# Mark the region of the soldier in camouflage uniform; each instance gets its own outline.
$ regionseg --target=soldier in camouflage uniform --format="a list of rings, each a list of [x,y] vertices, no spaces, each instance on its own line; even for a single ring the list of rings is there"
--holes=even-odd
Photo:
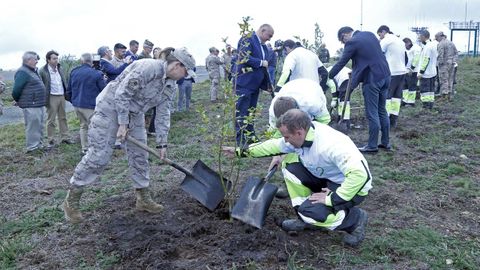
[[[437,47],[438,53],[437,61],[438,67],[438,74],[440,82],[440,91],[443,96],[448,96],[450,100],[453,95],[454,67],[455,63],[457,62],[458,52],[453,42],[447,39],[443,32],[440,32],[435,35],[435,39],[439,42]]]
[[[211,101],[214,102],[217,100],[217,94],[219,89],[220,79],[220,68],[224,63],[220,57],[218,56],[219,52],[219,50],[214,47],[213,47],[209,49],[210,53],[210,54],[206,59],[206,68],[209,74],[209,77],[211,81],[210,98]]]
[[[231,65],[233,54],[231,45],[228,45],[227,44],[225,53],[223,54],[224,72],[225,81],[230,81],[232,76],[231,73]]]
[[[112,147],[117,137],[124,141],[128,130],[130,136],[146,144],[147,140],[144,119],[144,113],[150,108],[156,106],[157,110],[156,124],[157,142],[161,158],[165,157],[167,144],[167,137],[170,124],[169,103],[173,93],[175,81],[186,76],[194,74],[195,61],[185,48],[180,48],[172,52],[165,61],[152,59],[138,60],[134,62],[115,80],[108,84],[97,98],[97,104],[88,130],[89,149],[76,168],[70,180],[71,185],[65,200],[62,206],[67,220],[73,223],[81,222],[83,218],[79,209],[79,203],[83,190],[83,186],[90,184],[96,180],[110,161],[112,153]],[[126,146],[127,157],[136,195],[136,209],[153,213],[159,212],[164,208],[152,200],[149,191],[149,175],[148,152],[128,142]]]

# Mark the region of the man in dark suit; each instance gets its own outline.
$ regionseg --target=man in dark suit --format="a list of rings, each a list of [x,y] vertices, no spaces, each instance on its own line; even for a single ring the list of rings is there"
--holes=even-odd
[[[269,84],[268,73],[267,69],[269,64],[267,60],[269,52],[265,42],[270,40],[274,33],[273,27],[268,24],[262,24],[260,28],[249,37],[242,37],[238,43],[238,55],[234,60],[232,70],[235,75],[234,82],[236,93],[239,97],[236,104],[236,137],[237,143],[241,145],[252,142],[257,140],[255,134],[254,127],[252,122],[244,123],[245,118],[249,115],[249,110],[256,108],[259,95],[260,89],[266,90]]]
[[[334,65],[329,74],[329,78],[333,79],[338,73],[347,63],[351,58],[352,62],[352,74],[351,89],[356,88],[361,81],[362,83],[362,91],[365,103],[365,110],[369,125],[369,135],[368,144],[359,148],[360,151],[366,153],[373,153],[378,152],[378,148],[391,149],[389,141],[389,120],[386,108],[386,99],[390,82],[390,73],[387,61],[382,51],[378,40],[372,32],[355,31],[349,26],[340,28],[338,32],[338,37],[339,41],[345,44],[344,51],[340,60]],[[378,134],[381,129],[382,134],[381,139],[381,144],[378,144]]]

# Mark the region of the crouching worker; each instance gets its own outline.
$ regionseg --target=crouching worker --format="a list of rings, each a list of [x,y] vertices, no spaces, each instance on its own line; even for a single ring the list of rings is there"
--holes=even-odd
[[[164,60],[147,59],[135,61],[124,70],[114,81],[110,82],[97,98],[97,102],[88,132],[89,149],[75,169],[74,173],[70,180],[70,188],[62,206],[67,220],[73,223],[77,223],[83,220],[79,205],[84,186],[90,184],[96,180],[110,161],[116,137],[124,142],[128,129],[128,135],[146,144],[147,138],[144,120],[144,112],[155,106],[158,112],[168,112],[156,115],[165,115],[156,118],[157,136],[157,142],[161,157],[164,158],[166,154],[166,139],[170,124],[169,105],[175,89],[175,81],[189,75],[194,75],[195,60],[184,47],[173,51]],[[152,200],[149,191],[149,175],[148,152],[132,144],[127,141],[125,149],[136,195],[136,209],[153,213],[159,212],[164,208]]]
[[[288,153],[296,153],[295,160],[291,159],[282,170],[292,204],[300,219],[287,219],[282,222],[282,229],[289,231],[301,231],[307,229],[326,228],[330,230],[346,231],[343,242],[351,246],[356,246],[362,242],[365,236],[365,228],[368,218],[367,213],[356,206],[364,200],[371,188],[372,179],[368,167],[367,162],[350,138],[326,125],[311,120],[308,114],[298,109],[291,109],[277,119],[277,127],[284,138],[272,139],[251,145],[245,149],[235,149],[231,147],[224,147],[224,151],[228,153],[235,153],[242,156],[263,157]]]

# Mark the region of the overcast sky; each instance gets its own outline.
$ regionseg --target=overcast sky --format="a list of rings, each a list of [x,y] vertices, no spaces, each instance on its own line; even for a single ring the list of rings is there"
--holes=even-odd
[[[62,54],[71,54],[78,57],[85,52],[96,52],[98,47],[105,45],[112,47],[117,41],[126,45],[132,39],[136,39],[141,43],[147,38],[160,47],[173,46],[173,47],[186,46],[193,54],[199,65],[203,65],[209,47],[223,48],[222,37],[228,37],[229,43],[236,46],[239,36],[238,22],[245,16],[253,17],[252,26],[255,30],[263,23],[270,23],[276,32],[272,40],[292,38],[295,34],[313,41],[315,22],[319,23],[321,29],[325,34],[324,40],[332,55],[341,46],[336,37],[337,29],[347,25],[360,30],[361,16],[361,0],[276,1],[264,0],[222,1],[203,1],[199,0],[167,1],[79,0],[75,1],[63,0],[47,0],[39,1],[13,0],[2,2],[0,21],[0,68],[11,69],[20,67],[22,53],[30,49],[41,55],[39,66],[45,64],[45,53],[52,48]],[[363,30],[375,32],[381,24],[387,24],[395,34],[415,38],[414,34],[408,31],[411,26],[428,26],[432,36],[438,31],[443,30],[450,37],[447,22],[452,21],[465,21],[465,3],[467,2],[467,20],[480,21],[480,0],[363,0]],[[467,34],[457,32],[453,37],[459,51],[466,51]]]

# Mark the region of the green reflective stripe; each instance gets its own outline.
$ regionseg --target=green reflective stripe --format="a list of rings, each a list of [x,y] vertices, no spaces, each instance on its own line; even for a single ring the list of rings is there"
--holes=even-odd
[[[408,91],[408,97],[407,95],[406,103],[413,104],[415,103],[416,95],[416,91]]]
[[[408,99],[409,93],[408,89],[404,89],[403,91],[402,89],[402,99],[406,102]]]
[[[421,93],[420,100],[423,102],[434,102],[434,92],[424,92],[426,93]]]
[[[316,116],[314,120],[318,122],[323,124],[327,124],[330,123],[331,119],[331,118],[329,114],[325,114],[325,115]]]
[[[392,98],[391,100],[390,107],[390,113],[398,116],[400,111],[401,103],[401,99],[396,98]]]
[[[285,155],[282,162],[282,168],[287,168],[285,167],[289,164],[296,163],[300,162],[299,157],[296,153],[289,153]]]
[[[424,56],[421,60],[420,67],[420,73],[425,72],[426,69],[430,61],[430,58],[428,56]]]
[[[332,230],[339,226],[343,221],[343,220],[345,217],[345,211],[340,211],[335,214],[329,214],[324,222],[320,222],[318,221],[313,224],[313,225],[321,227],[325,227]]]
[[[329,79],[326,84],[327,84],[327,85],[329,88],[332,95],[337,92],[336,86],[333,80],[331,79]]]
[[[386,108],[387,114],[391,114],[392,109],[391,106],[391,99],[386,99],[386,106],[385,104]]]
[[[420,61],[420,53],[418,53],[414,55],[412,62],[412,67],[417,67]]]
[[[350,118],[350,102],[347,102],[347,104],[345,110],[344,118],[345,120],[349,120]],[[341,118],[341,116],[343,110],[344,102],[339,102],[338,109],[338,114]]]
[[[339,186],[335,192],[340,198],[346,201],[350,201],[365,185],[365,184],[370,178],[366,170],[359,169],[353,169],[347,171],[345,175],[345,179],[343,183]]]
[[[253,144],[248,147],[245,152],[248,156],[255,157],[261,157],[277,155],[282,153],[280,148],[283,138],[277,138],[275,139],[271,139],[266,141]]]
[[[288,192],[291,200],[292,206],[298,206],[302,204],[311,194],[311,190],[307,187],[301,184],[296,183],[291,181],[287,178],[284,179],[287,181],[285,181]]]
[[[277,86],[282,87],[284,86],[287,81],[288,77],[289,78],[291,71],[291,70],[287,68],[283,70],[281,75],[277,83]]]
[[[284,174],[285,181],[290,198],[291,198],[292,204],[294,206],[300,205],[312,193],[310,189],[302,184],[300,179],[299,179],[294,175],[287,170],[283,170]],[[300,162],[299,156],[295,153],[289,153],[284,156],[282,163],[282,169],[286,168],[288,164],[296,163]]]

